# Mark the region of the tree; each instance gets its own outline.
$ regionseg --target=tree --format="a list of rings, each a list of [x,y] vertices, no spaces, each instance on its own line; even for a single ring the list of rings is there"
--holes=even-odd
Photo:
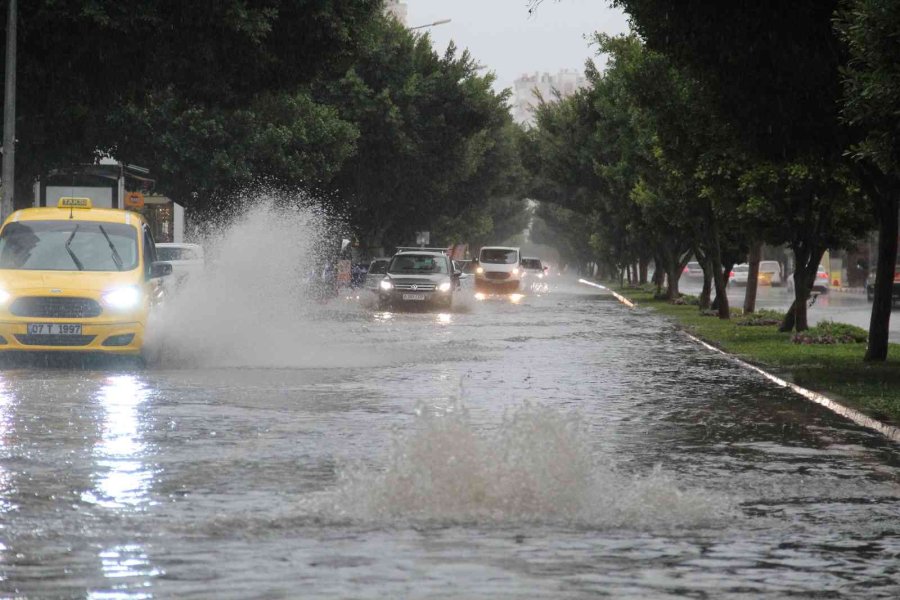
[[[850,124],[862,130],[861,139],[851,147],[851,155],[862,172],[861,183],[871,199],[879,228],[878,257],[875,294],[869,330],[869,341],[865,358],[870,361],[885,361],[888,353],[888,335],[892,301],[892,287],[897,264],[898,242],[898,220],[900,216],[900,46],[896,43],[900,32],[900,4],[883,0],[853,0],[847,2],[836,20],[837,29],[848,47],[850,58],[842,72],[844,86],[843,115]]]
[[[249,118],[266,119],[266,114],[253,116],[256,109],[284,93],[278,101],[288,105],[312,79],[343,69],[363,40],[360,31],[381,6],[379,0],[263,0],[249,4],[243,0],[199,3],[152,0],[82,0],[67,2],[40,0],[19,6],[17,134],[18,204],[26,202],[31,183],[39,174],[55,167],[94,161],[99,154],[113,153],[118,159],[150,167],[162,192],[173,190],[179,202],[191,205],[213,194],[185,195],[183,188],[208,192],[209,180],[227,176],[227,169],[207,166],[231,161],[220,157],[221,151],[235,157],[248,140],[215,129],[228,128]],[[309,118],[306,132],[288,135],[288,148],[302,137],[311,143],[326,141],[322,153],[339,159],[351,137],[350,132],[302,100],[296,110]],[[185,160],[193,169],[171,166]],[[184,133],[188,137],[183,146],[176,142]],[[320,120],[324,126],[321,132],[313,132]],[[147,133],[138,138],[131,127]],[[305,158],[315,161],[316,148]],[[276,127],[296,125],[276,121]]]
[[[430,230],[445,215],[458,215],[508,191],[506,170],[516,153],[508,151],[511,120],[506,106],[507,92],[495,93],[492,89],[493,75],[479,75],[478,66],[466,50],[460,53],[452,44],[442,56],[435,52],[428,37],[410,32],[393,19],[385,18],[373,20],[367,42],[351,68],[336,82],[325,82],[317,91],[318,99],[337,108],[340,118],[352,124],[361,132],[355,152],[343,165],[329,186],[338,210],[347,217],[365,246],[378,248],[410,242],[416,230]]]

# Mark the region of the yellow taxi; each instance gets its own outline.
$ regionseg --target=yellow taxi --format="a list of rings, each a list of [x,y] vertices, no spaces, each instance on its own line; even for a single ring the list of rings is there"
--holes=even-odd
[[[149,227],[140,214],[125,210],[93,208],[90,198],[61,198],[57,207],[30,208],[16,211],[7,218],[0,230],[0,351],[36,351],[97,352],[121,355],[140,355],[150,310],[163,298],[162,277],[171,273],[171,264],[157,261],[155,245]]]

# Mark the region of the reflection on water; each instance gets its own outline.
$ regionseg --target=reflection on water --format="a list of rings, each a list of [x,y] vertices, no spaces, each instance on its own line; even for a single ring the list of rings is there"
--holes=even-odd
[[[107,470],[101,474],[96,490],[83,494],[83,500],[109,508],[136,507],[147,501],[147,496],[153,477],[152,471],[147,469],[142,459],[146,445],[140,437],[138,408],[147,398],[147,388],[133,375],[117,375],[107,378],[96,398],[104,412],[101,443],[96,446],[94,452],[97,457],[97,466]]]
[[[152,566],[143,548],[139,545],[130,544],[111,547],[100,552],[102,574],[111,582],[110,589],[91,591],[88,595],[89,600],[141,600],[154,597],[152,593],[138,589],[133,589],[134,586],[128,583],[115,583],[126,578],[159,576],[161,572]],[[145,582],[141,587],[149,588],[151,583]]]

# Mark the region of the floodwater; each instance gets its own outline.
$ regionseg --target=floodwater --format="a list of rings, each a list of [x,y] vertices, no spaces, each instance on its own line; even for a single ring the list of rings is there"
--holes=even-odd
[[[898,598],[900,590],[900,448],[698,346],[650,311],[628,309],[599,291],[556,279],[547,294],[461,302],[454,312],[384,313],[355,296],[320,305],[303,299],[289,283],[267,284],[285,270],[275,242],[257,242],[268,261],[242,261],[242,255],[180,295],[161,317],[155,358],[146,369],[17,366],[0,371],[0,595],[27,598],[637,598]],[[295,231],[304,225],[264,215],[225,237],[226,251],[284,227]]]
[[[261,367],[251,347],[228,355],[221,366],[160,364],[137,372],[23,368],[3,372],[0,405],[0,590],[21,597],[375,598],[810,597],[897,597],[900,592],[900,452],[885,440],[781,389],[694,344],[652,313],[628,310],[608,297],[558,283],[549,294],[516,303],[492,298],[455,313],[377,313],[346,299],[322,307],[316,325],[321,354],[301,352],[282,366]]]

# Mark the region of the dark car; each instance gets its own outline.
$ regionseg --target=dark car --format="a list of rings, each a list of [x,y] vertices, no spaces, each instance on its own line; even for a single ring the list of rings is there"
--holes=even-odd
[[[892,294],[892,299],[894,304],[900,303],[900,268],[896,268],[894,276]],[[866,291],[867,299],[870,303],[874,300],[875,286],[875,275],[873,271],[866,282]]]

